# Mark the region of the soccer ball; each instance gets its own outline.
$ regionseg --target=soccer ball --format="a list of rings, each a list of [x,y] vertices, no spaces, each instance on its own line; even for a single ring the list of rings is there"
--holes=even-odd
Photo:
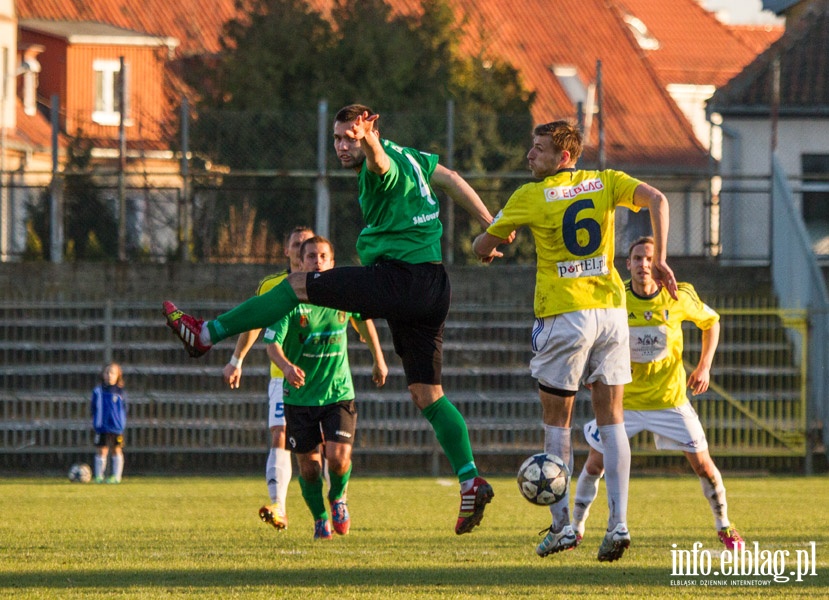
[[[69,480],[76,483],[87,483],[91,481],[92,477],[92,471],[90,465],[83,463],[76,463],[71,466],[68,473]]]
[[[517,483],[522,496],[530,502],[539,505],[550,505],[562,500],[567,491],[570,478],[569,468],[561,458],[551,454],[541,453],[532,456],[525,460],[518,470]]]

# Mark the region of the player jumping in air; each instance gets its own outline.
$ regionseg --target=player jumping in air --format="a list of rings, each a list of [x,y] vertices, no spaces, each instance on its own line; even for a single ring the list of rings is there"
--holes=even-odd
[[[334,125],[334,148],[343,167],[357,172],[360,208],[366,225],[357,240],[357,250],[363,267],[338,267],[322,273],[293,273],[267,294],[249,299],[230,311],[206,323],[182,312],[168,301],[162,306],[168,324],[182,341],[192,357],[206,353],[216,342],[248,330],[266,327],[280,320],[302,302],[357,313],[366,318],[385,318],[389,325],[395,350],[401,358],[411,398],[431,426],[460,483],[460,509],[455,527],[456,534],[468,533],[482,521],[485,508],[494,495],[491,485],[479,475],[473,456],[468,430],[462,415],[446,397],[441,384],[443,330],[450,302],[450,282],[442,262],[439,204],[433,186],[443,190],[485,228],[492,222],[492,215],[469,184],[455,172],[440,165],[436,155],[401,146],[381,138],[375,126],[379,116],[363,105],[347,105],[336,114]]]

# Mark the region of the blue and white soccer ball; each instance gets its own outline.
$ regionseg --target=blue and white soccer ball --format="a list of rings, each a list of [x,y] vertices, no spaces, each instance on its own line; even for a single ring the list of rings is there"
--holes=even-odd
[[[522,496],[530,502],[539,505],[550,505],[560,501],[566,494],[570,479],[570,472],[566,463],[558,456],[545,453],[540,453],[527,458],[519,468],[517,478],[518,486]]]
[[[71,466],[68,473],[69,480],[76,483],[87,483],[91,481],[92,477],[92,471],[90,465],[83,463],[76,463]]]

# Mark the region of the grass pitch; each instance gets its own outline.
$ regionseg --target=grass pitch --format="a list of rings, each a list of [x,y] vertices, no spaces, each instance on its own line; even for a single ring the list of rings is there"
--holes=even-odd
[[[121,485],[73,484],[62,478],[0,479],[0,598],[99,599],[372,598],[602,598],[624,595],[633,598],[816,598],[829,596],[829,477],[726,477],[730,515],[750,545],[758,541],[760,551],[785,563],[784,574],[796,569],[795,556],[816,558],[816,565],[799,581],[777,582],[767,575],[713,576],[672,574],[674,550],[692,550],[697,541],[718,569],[722,547],[716,539],[710,513],[695,476],[639,477],[632,480],[629,516],[633,542],[621,561],[607,565],[595,560],[607,516],[603,485],[592,512],[584,542],[575,550],[541,559],[534,554],[538,531],[549,526],[549,511],[523,501],[512,478],[491,479],[496,495],[479,529],[459,537],[453,531],[458,503],[457,483],[433,478],[364,478],[356,475],[350,483],[351,534],[326,542],[312,541],[313,524],[294,479],[288,499],[289,529],[280,533],[259,521],[257,511],[266,498],[265,482],[259,477],[127,477]]]

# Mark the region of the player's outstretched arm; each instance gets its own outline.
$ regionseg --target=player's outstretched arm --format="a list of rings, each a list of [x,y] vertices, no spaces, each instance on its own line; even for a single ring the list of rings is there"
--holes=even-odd
[[[470,184],[455,171],[438,164],[430,179],[432,185],[442,190],[457,204],[477,220],[484,229],[492,223],[493,217],[488,209]]]
[[[248,352],[255,342],[261,330],[256,330],[245,332],[239,335],[233,355],[223,370],[223,379],[227,383],[231,389],[239,389],[242,372],[242,364]]]
[[[355,319],[354,323],[362,339],[368,347],[372,355],[373,359],[372,380],[378,388],[384,385],[388,374],[388,368],[385,359],[373,321],[369,320],[364,321]]]
[[[712,365],[713,359],[718,343],[720,328],[719,322],[715,322],[709,329],[702,331],[701,340],[702,349],[699,361],[697,366],[689,376],[687,387],[691,389],[693,395],[697,395],[703,393],[708,389],[710,382],[710,370]]]

